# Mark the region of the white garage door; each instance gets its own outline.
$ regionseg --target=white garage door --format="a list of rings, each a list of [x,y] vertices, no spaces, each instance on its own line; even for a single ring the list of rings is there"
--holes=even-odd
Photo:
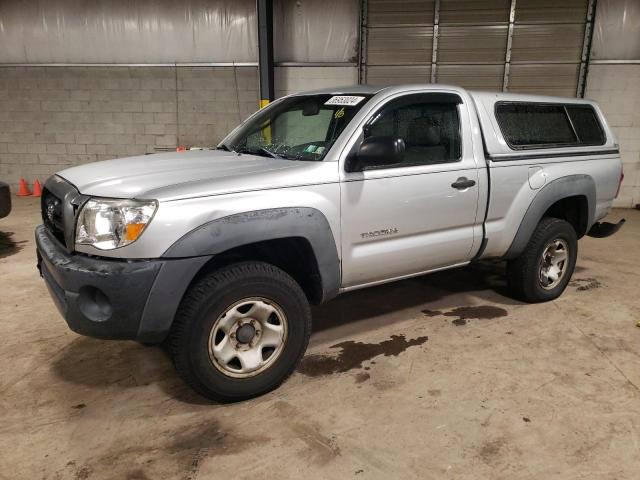
[[[475,89],[539,93],[553,95],[574,96],[582,91],[581,73],[584,69],[591,29],[593,0],[413,0],[400,2],[392,0],[367,0],[363,2],[361,83],[385,84],[437,82],[453,84]]]

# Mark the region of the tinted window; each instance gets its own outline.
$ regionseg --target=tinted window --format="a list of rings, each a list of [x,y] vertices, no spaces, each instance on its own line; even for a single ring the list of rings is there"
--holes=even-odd
[[[567,111],[570,117],[581,144],[596,145],[601,145],[605,143],[605,138],[604,133],[598,121],[593,107],[586,105],[577,105],[573,106],[567,105]]]
[[[499,103],[496,107],[496,116],[505,139],[511,146],[518,147],[551,146],[559,144],[575,144],[577,139],[563,105],[553,105],[525,103]]]
[[[505,139],[512,148],[529,148],[552,147],[560,145],[601,145],[605,143],[605,136],[594,110],[590,105],[526,103],[497,103],[496,108],[496,116],[501,130]]]
[[[458,161],[461,156],[460,126],[459,121],[457,103],[451,102],[445,103],[429,100],[428,94],[414,97],[405,97],[389,103],[375,116],[366,129],[366,136],[386,136],[404,139],[406,149],[403,162],[383,167],[401,167],[442,163]]]

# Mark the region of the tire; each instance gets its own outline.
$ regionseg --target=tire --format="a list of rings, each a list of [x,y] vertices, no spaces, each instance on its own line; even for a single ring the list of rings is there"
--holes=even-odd
[[[514,298],[531,303],[545,302],[558,298],[566,288],[574,271],[578,250],[577,236],[573,227],[567,221],[555,218],[545,217],[539,223],[533,233],[525,249],[520,256],[508,262],[507,267],[507,278],[510,291]],[[560,252],[565,249],[566,260],[554,268],[551,264],[551,278],[545,274],[545,267],[562,256]],[[551,280],[553,276],[558,277],[555,281]],[[557,269],[561,270],[560,276],[557,273]],[[542,258],[546,251],[546,259]],[[550,257],[556,258],[550,261]],[[556,248],[552,248],[552,243]]]
[[[188,290],[179,307],[169,336],[168,347],[178,373],[194,390],[209,399],[220,402],[236,402],[261,395],[276,388],[291,375],[306,350],[311,330],[311,315],[308,301],[300,286],[287,273],[272,265],[261,262],[243,262],[224,267],[203,277]],[[280,342],[269,355],[269,347],[261,346],[268,333],[272,335],[272,330],[280,332],[274,342]],[[242,362],[249,349],[252,353],[251,361],[267,362],[260,369],[252,371]],[[253,328],[254,336],[245,343],[241,343],[241,328]],[[237,357],[229,361],[218,358],[217,348],[224,352],[237,353]],[[256,327],[237,327],[243,322],[250,323]],[[267,319],[261,323],[254,310]],[[272,313],[262,313],[271,309]],[[254,340],[257,346],[252,348]]]

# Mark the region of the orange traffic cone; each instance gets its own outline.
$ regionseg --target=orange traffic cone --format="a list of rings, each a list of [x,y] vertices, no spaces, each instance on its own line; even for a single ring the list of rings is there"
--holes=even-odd
[[[30,196],[31,194],[25,181],[22,177],[19,182],[19,189],[17,193],[15,194],[18,196]]]
[[[36,178],[34,182],[33,189],[33,196],[36,197],[41,197],[42,195],[42,187],[38,179]]]

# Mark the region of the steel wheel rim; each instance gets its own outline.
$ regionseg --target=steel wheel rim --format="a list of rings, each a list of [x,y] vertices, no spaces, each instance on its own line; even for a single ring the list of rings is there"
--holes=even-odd
[[[543,252],[540,260],[539,271],[539,279],[541,287],[546,290],[550,290],[558,286],[566,274],[569,257],[569,247],[567,242],[562,239],[555,239],[548,243]]]
[[[282,353],[287,337],[287,319],[281,307],[272,300],[262,297],[249,297],[238,301],[228,307],[215,321],[209,335],[208,346],[210,361],[221,373],[234,378],[247,378],[255,376],[269,368]],[[247,332],[252,329],[254,333],[250,341],[246,341],[248,337]]]

